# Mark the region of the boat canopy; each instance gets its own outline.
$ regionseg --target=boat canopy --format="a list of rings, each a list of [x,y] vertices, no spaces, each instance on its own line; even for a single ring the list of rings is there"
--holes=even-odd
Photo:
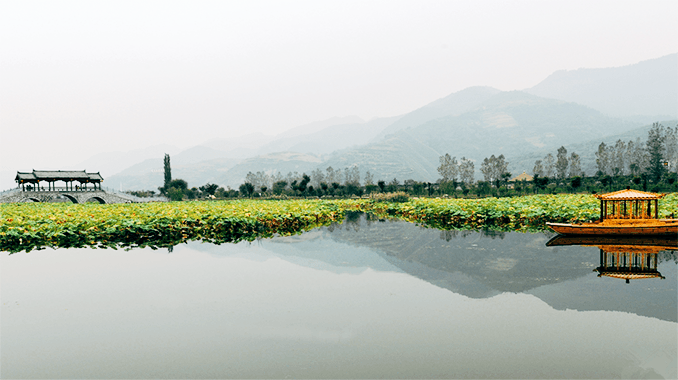
[[[659,193],[653,193],[636,190],[627,189],[600,195],[595,195],[601,202],[601,208],[600,221],[607,219],[658,219],[658,200],[664,197],[667,194]]]
[[[657,200],[662,198],[667,194],[659,193],[661,194],[648,192],[637,190],[626,189],[618,191],[604,194],[599,194],[593,195],[599,199],[608,201],[618,201],[641,200]]]

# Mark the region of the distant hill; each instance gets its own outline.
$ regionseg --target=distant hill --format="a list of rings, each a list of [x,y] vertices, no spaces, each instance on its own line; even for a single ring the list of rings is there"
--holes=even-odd
[[[435,119],[447,116],[456,116],[468,111],[500,92],[499,90],[489,87],[476,86],[464,89],[437,100],[406,114],[383,130],[375,139],[378,140],[390,134],[406,128],[415,127]]]
[[[104,179],[104,186],[118,190],[121,188],[124,190],[152,190],[157,191],[157,188],[164,184],[164,167],[162,158],[155,158],[146,160],[138,164],[134,165],[115,175]],[[237,160],[226,158],[216,158],[216,159],[187,163],[183,164],[175,160],[171,162],[172,173],[172,177],[186,180],[190,187],[198,187],[208,183],[218,183],[219,178],[229,169],[237,164]]]
[[[389,180],[395,177],[402,181],[409,178],[421,181],[435,181],[438,177],[439,157],[447,152],[458,159],[464,156],[475,161],[476,178],[481,178],[480,164],[486,156],[503,154],[507,157],[521,156],[536,150],[557,148],[561,145],[596,139],[622,131],[626,131],[640,126],[640,124],[607,117],[593,109],[573,103],[539,97],[522,92],[516,91],[498,93],[472,110],[461,115],[439,118],[415,127],[398,131],[378,142],[336,153],[320,166],[344,167],[358,165],[363,173],[368,170],[377,178]]]
[[[655,121],[676,118],[678,97],[678,53],[667,56],[617,68],[584,69],[556,72],[537,85],[524,91],[501,92],[491,87],[471,87],[452,94],[397,117],[376,119],[366,122],[355,116],[333,118],[303,125],[274,136],[259,133],[230,138],[214,139],[172,156],[174,176],[188,180],[190,186],[199,186],[208,181],[221,185],[238,186],[249,172],[309,172],[316,168],[324,169],[330,166],[337,169],[358,165],[363,176],[368,169],[376,179],[436,181],[439,156],[448,153],[458,159],[464,156],[476,162],[476,179],[481,178],[480,163],[486,156],[504,154],[510,163],[509,170],[516,174],[525,171],[530,174],[535,161],[562,145],[581,154],[583,169],[591,169],[593,153],[600,141],[616,141],[617,137]],[[140,163],[106,180],[109,187],[117,180],[126,188],[156,188],[163,181],[154,170],[161,170],[161,153],[157,152],[156,162]],[[86,165],[87,170],[97,170],[98,165]],[[107,161],[115,165],[116,157],[110,156]]]
[[[672,54],[660,58],[644,61],[631,65],[613,68],[582,69],[567,71],[557,71],[535,86],[524,91],[538,96],[574,102],[591,107],[607,115],[616,117],[645,116],[650,119],[678,118],[678,54]]]
[[[310,155],[293,152],[280,152],[271,154],[249,158],[240,162],[236,165],[221,174],[214,182],[223,186],[230,186],[235,188],[243,183],[248,172],[253,172],[262,171],[268,174],[273,174],[280,171],[285,176],[288,172],[309,173],[322,161],[317,156]]]
[[[328,154],[334,151],[358,145],[362,145],[367,143],[378,135],[386,128],[400,118],[399,116],[386,118],[378,118],[365,122],[363,121],[332,125],[323,128],[306,134],[295,134],[291,137],[289,133],[279,134],[276,139],[262,146],[258,151],[259,155],[285,151],[293,151],[303,153],[318,155]]]
[[[137,149],[128,151],[103,152],[95,155],[73,166],[75,168],[85,169],[91,171],[99,172],[105,179],[118,173],[128,167],[136,164],[142,161],[156,157],[163,157],[165,153],[173,155],[180,152],[179,148],[169,145],[156,145],[141,149]]]

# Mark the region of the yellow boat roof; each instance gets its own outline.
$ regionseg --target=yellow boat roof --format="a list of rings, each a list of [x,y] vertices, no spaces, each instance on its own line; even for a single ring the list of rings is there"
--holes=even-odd
[[[651,200],[660,199],[666,195],[662,193],[661,194],[637,190],[625,189],[627,190],[622,190],[605,194],[599,194],[593,195],[597,198],[603,200]]]

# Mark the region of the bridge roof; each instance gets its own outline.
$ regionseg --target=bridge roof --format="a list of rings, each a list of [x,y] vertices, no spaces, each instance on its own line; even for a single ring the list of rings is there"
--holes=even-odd
[[[34,170],[31,172],[17,172],[15,179],[15,181],[20,182],[57,181],[68,181],[91,182],[100,182],[104,180],[99,173],[86,173],[84,170],[80,171],[50,171]]]

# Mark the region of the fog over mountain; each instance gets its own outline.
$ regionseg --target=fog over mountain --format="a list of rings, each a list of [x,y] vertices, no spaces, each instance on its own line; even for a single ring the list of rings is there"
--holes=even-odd
[[[447,153],[459,159],[463,156],[476,162],[476,178],[480,177],[480,161],[491,155],[504,154],[510,164],[509,168],[514,174],[531,171],[535,160],[563,145],[580,154],[585,171],[591,164],[593,152],[599,142],[628,132],[637,137],[640,128],[659,120],[656,115],[670,113],[669,104],[678,105],[676,79],[676,58],[678,54],[619,68],[581,69],[570,72],[556,72],[537,85],[525,91],[503,92],[490,87],[472,87],[456,92],[402,115],[365,121],[355,116],[333,118],[300,126],[274,136],[251,134],[229,139],[209,139],[200,145],[172,156],[173,177],[186,179],[192,187],[211,182],[235,188],[242,183],[248,172],[262,171],[270,175],[279,172],[285,175],[289,172],[308,173],[315,169],[359,167],[361,175],[370,170],[375,179],[434,181],[438,178],[437,168],[439,156]],[[133,189],[155,189],[162,184],[162,155],[155,159],[129,168],[106,179],[106,185],[116,188]]]
[[[593,139],[639,127],[638,123],[607,117],[593,109],[573,103],[539,97],[522,92],[499,92],[469,112],[456,116],[444,117],[429,121],[418,126],[400,130],[378,142],[334,155],[322,164],[337,167],[358,165],[362,170],[378,174],[379,178],[390,180],[396,178],[400,180],[413,179],[420,181],[435,181],[438,177],[439,156],[448,153],[460,160],[462,156],[476,161],[476,176],[479,177],[480,162],[491,155],[503,154],[509,159],[538,149],[549,148],[554,150],[562,145]],[[515,168],[522,171],[529,168]]]
[[[591,107],[609,116],[618,117],[640,117],[658,120],[678,117],[678,53],[625,66],[613,68],[566,70],[557,71],[535,86],[524,91],[538,96],[574,102]]]

